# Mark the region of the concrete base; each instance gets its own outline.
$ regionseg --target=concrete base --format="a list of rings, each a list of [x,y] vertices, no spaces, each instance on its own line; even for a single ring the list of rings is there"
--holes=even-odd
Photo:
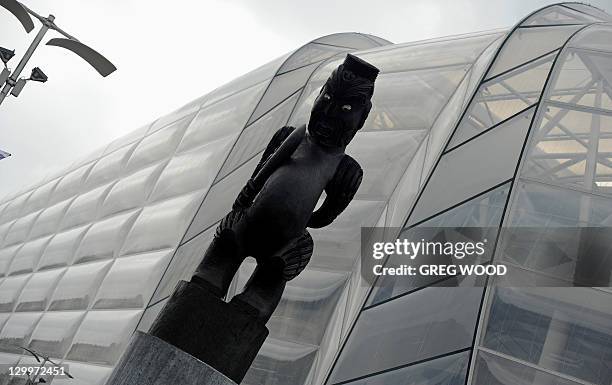
[[[106,385],[202,385],[236,385],[236,383],[208,365],[179,349],[156,337],[138,331],[133,335],[125,352],[117,364]]]

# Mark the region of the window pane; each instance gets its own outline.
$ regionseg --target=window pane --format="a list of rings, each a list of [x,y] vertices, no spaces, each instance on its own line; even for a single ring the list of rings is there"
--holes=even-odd
[[[278,71],[279,74],[313,63],[322,61],[338,53],[349,50],[347,48],[341,47],[336,47],[328,45],[324,45],[315,43],[309,43],[296,51],[289,57]]]

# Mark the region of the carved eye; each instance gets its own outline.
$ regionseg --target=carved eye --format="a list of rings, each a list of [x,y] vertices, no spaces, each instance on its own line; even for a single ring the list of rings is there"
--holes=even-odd
[[[323,98],[326,100],[330,100],[331,98],[331,96],[329,94],[325,93],[324,95],[323,93]]]
[[[351,105],[345,104],[347,105],[342,105],[342,107],[341,107],[343,111],[350,111],[352,109]]]

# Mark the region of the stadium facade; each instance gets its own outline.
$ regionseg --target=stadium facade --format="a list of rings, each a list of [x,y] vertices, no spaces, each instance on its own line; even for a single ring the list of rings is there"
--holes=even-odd
[[[180,279],[188,278],[197,265],[219,221],[254,168],[267,142],[279,126],[304,124],[321,84],[349,51],[381,68],[368,120],[347,150],[364,168],[364,180],[352,204],[330,227],[311,231],[317,247],[308,268],[287,286],[283,299],[268,325],[271,332],[243,383],[248,384],[356,384],[609,385],[612,381],[612,289],[585,287],[549,288],[479,287],[468,280],[451,289],[439,283],[407,288],[388,278],[371,289],[360,275],[360,228],[372,226],[401,227],[478,227],[535,226],[544,229],[566,226],[612,226],[612,18],[602,11],[580,3],[567,3],[547,6],[525,18],[513,28],[397,45],[372,35],[345,33],[322,37],[261,67],[106,146],[57,175],[0,202],[0,364],[32,364],[36,362],[16,346],[25,346],[68,365],[76,380],[55,378],[53,384],[104,384],[134,330],[147,330]],[[511,240],[499,240],[495,256],[527,274],[539,274],[562,281],[570,279],[577,265],[571,258],[558,259],[538,254],[538,237],[518,241],[521,250],[534,250],[517,259]],[[247,259],[230,291],[238,292],[255,265]],[[16,383],[2,366],[1,383]]]

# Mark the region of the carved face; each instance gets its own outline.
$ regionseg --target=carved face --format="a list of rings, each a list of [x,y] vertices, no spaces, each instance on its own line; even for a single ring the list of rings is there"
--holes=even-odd
[[[332,74],[323,87],[313,106],[308,126],[308,130],[312,138],[321,145],[328,147],[345,147],[352,139],[356,133],[363,125],[371,108],[371,103],[370,99],[373,91],[373,82],[355,75],[351,71],[345,70],[341,64]]]

